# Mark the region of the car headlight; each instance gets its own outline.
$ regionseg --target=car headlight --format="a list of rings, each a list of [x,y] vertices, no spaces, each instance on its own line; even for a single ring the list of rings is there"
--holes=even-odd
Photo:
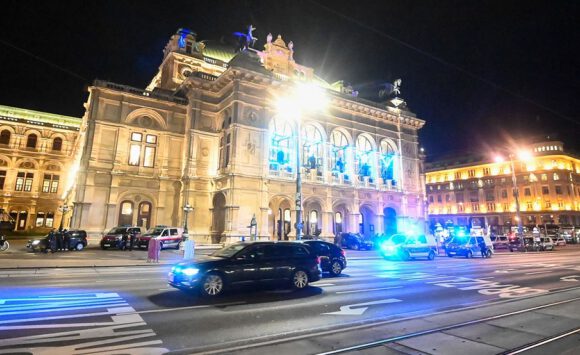
[[[188,276],[192,276],[197,274],[199,273],[199,269],[195,268],[186,268],[181,271],[184,275]]]
[[[38,245],[40,242],[40,240],[34,240],[32,243],[32,245]]]
[[[394,245],[386,243],[384,243],[381,245],[381,249],[385,252],[391,253],[395,251],[396,249],[396,247]]]

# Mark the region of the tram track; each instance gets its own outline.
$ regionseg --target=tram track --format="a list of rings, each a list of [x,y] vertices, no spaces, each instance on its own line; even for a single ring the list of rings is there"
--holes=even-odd
[[[431,334],[460,328],[472,325],[479,324],[499,319],[543,309],[577,301],[579,301],[580,297],[575,297],[570,299],[524,309],[516,311],[508,312],[501,314],[453,324],[398,336],[387,338],[372,342],[347,347],[326,352],[318,353],[315,355],[328,355],[341,354],[356,351],[366,350],[387,344]],[[531,343],[524,346],[519,349],[511,350],[503,354],[517,354],[537,346],[542,345],[548,342],[558,340],[564,336],[568,336],[580,332],[580,327],[562,334],[547,337],[537,342]]]

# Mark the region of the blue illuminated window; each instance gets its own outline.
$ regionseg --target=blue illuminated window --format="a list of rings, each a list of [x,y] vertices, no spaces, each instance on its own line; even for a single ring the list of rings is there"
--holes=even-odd
[[[323,154],[323,136],[321,131],[314,125],[308,124],[303,127],[301,136],[303,140],[301,161],[302,161],[304,167],[308,169],[314,169],[321,173]]]
[[[387,183],[388,180],[396,180],[395,177],[396,152],[396,149],[393,143],[385,139],[381,141],[380,150],[380,157],[379,161],[380,165],[380,175],[383,183]]]
[[[331,170],[334,175],[338,175],[338,173],[344,173],[349,170],[347,170],[347,156],[348,140],[345,134],[340,131],[336,130],[332,132],[330,139],[331,147],[330,158],[330,162]]]
[[[272,121],[270,132],[271,139],[270,140],[270,170],[278,171],[284,169],[291,173],[292,169],[290,162],[290,156],[293,149],[294,141],[292,132],[292,128],[288,122],[278,118],[277,118]]]
[[[355,166],[357,174],[361,180],[365,177],[369,177],[369,180],[371,180],[373,176],[374,165],[373,158],[373,146],[371,142],[367,136],[363,135],[359,135],[356,142],[356,155]]]

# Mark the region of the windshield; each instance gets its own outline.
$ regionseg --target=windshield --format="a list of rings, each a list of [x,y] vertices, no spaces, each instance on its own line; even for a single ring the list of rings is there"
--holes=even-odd
[[[240,244],[234,244],[217,251],[209,255],[216,257],[227,258],[231,257],[237,253],[239,251],[245,248],[248,245],[239,243]]]
[[[110,234],[116,235],[120,234],[124,234],[126,232],[126,228],[119,228],[117,227],[112,229],[107,233]]]
[[[162,231],[163,233],[164,228],[151,228],[143,235],[161,235]]]
[[[401,244],[405,242],[406,238],[404,235],[400,234],[396,234],[392,236],[391,237],[389,240],[390,242],[391,243],[395,245]]]

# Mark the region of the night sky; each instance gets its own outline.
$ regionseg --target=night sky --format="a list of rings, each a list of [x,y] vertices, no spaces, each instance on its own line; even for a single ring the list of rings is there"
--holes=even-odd
[[[161,62],[163,48],[171,35],[181,26],[197,32],[199,40],[229,40],[233,31],[243,31],[250,24],[257,28],[253,33],[258,39],[255,48],[262,49],[268,32],[294,42],[295,58],[298,63],[315,68],[316,73],[330,82],[343,79],[364,92],[372,92],[382,84],[402,77],[401,95],[412,111],[428,122],[420,132],[421,143],[431,160],[447,154],[489,150],[511,139],[548,135],[564,140],[567,150],[580,150],[580,2],[576,1],[324,1],[320,0],[264,1],[2,1],[0,15],[0,104],[81,117],[83,113],[87,86],[96,78],[143,88],[149,83]]]

